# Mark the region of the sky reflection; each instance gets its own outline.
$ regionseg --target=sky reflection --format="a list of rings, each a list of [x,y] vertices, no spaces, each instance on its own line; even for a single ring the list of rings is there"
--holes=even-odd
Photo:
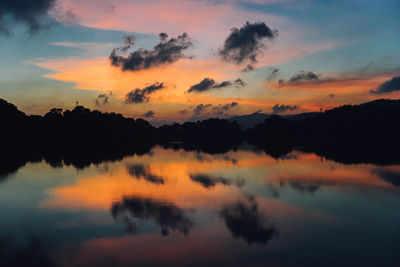
[[[399,238],[397,226],[400,221],[400,216],[396,211],[400,207],[399,186],[400,166],[377,166],[369,164],[345,165],[324,159],[316,155],[295,151],[285,157],[273,158],[263,153],[241,150],[215,155],[154,147],[149,154],[126,157],[119,161],[94,164],[82,169],[62,165],[55,168],[44,162],[29,163],[2,181],[0,189],[0,209],[4,215],[0,220],[0,236],[13,240],[15,251],[0,255],[0,262],[11,262],[18,251],[30,250],[33,236],[37,243],[54,244],[45,250],[43,262],[60,266],[87,266],[166,265],[241,265],[274,264],[283,261],[286,265],[309,264],[323,264],[327,258],[332,263],[345,261],[360,264],[375,265],[376,261],[394,265]]]

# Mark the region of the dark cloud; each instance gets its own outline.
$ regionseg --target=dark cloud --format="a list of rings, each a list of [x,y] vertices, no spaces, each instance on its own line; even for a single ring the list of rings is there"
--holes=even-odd
[[[299,107],[296,105],[286,105],[282,104],[282,105],[277,104],[272,107],[272,111],[275,113],[279,113],[281,112],[297,110]]]
[[[371,90],[370,92],[376,94],[380,94],[389,93],[395,91],[400,91],[400,76],[396,76],[389,80],[387,81],[378,86],[375,90]]]
[[[225,116],[227,112],[239,105],[237,102],[231,102],[233,103],[216,105],[208,104],[200,104],[190,108],[193,109],[193,115],[194,115],[193,119],[196,119],[200,117],[198,116],[216,116],[218,117]]]
[[[183,51],[187,49],[193,45],[190,39],[186,33],[184,33],[176,38],[172,38],[168,39],[168,35],[165,33],[160,33],[160,43],[156,45],[153,49],[148,50],[144,49],[140,49],[125,55],[129,48],[134,47],[134,38],[130,37],[132,42],[127,42],[126,36],[124,39],[125,45],[121,47],[113,49],[112,53],[110,55],[111,65],[119,67],[124,71],[137,71],[157,67],[161,65],[173,63],[180,59],[185,57]]]
[[[149,166],[139,165],[131,165],[127,166],[127,168],[128,173],[133,177],[134,177],[139,180],[142,179],[155,184],[164,184],[164,179],[161,177],[154,175],[150,172]]]
[[[14,25],[15,23],[19,23],[23,24],[27,26],[31,35],[39,31],[45,24],[44,20],[48,14],[55,6],[55,0],[0,0],[0,33],[6,34],[10,34],[10,30]]]
[[[116,219],[121,219],[126,224],[128,232],[136,232],[136,224],[133,218],[144,219],[153,219],[161,228],[161,235],[168,235],[171,230],[180,232],[187,236],[194,223],[186,215],[185,211],[171,203],[168,203],[147,198],[133,197],[124,197],[122,201],[113,204],[111,210],[112,216]],[[130,217],[125,213],[130,212]]]
[[[155,112],[151,110],[149,110],[149,111],[141,115],[146,118],[150,118],[154,116],[155,114]]]
[[[124,45],[119,48],[120,51],[124,53],[126,53],[129,49],[135,45],[135,43],[136,37],[134,36],[125,36],[123,37],[124,43]]]
[[[246,84],[242,79],[238,78],[233,82],[239,87],[243,87],[247,85]]]
[[[231,183],[228,179],[221,177],[213,177],[206,174],[191,174],[190,177],[192,181],[199,183],[204,187],[207,188],[213,187],[217,184],[230,185]]]
[[[133,90],[126,95],[125,100],[126,103],[139,103],[148,102],[149,100],[149,95],[156,91],[160,90],[166,87],[163,85],[165,84],[156,82],[156,83],[142,89],[136,88],[138,89]]]
[[[233,62],[237,64],[240,64],[246,61],[250,61],[251,64],[257,62],[257,56],[260,52],[265,46],[261,41],[265,38],[274,39],[277,35],[279,31],[269,28],[264,22],[253,23],[246,22],[244,26],[239,29],[235,28],[231,29],[231,34],[225,39],[224,45],[222,49],[220,49],[219,53],[223,60]],[[250,66],[252,69],[252,65],[247,65]]]
[[[192,92],[201,92],[206,91],[210,89],[215,85],[215,81],[212,79],[208,78],[204,78],[201,82],[192,86],[191,87],[188,91],[189,93]]]
[[[235,204],[228,205],[224,206],[220,214],[220,215],[225,221],[226,226],[232,234],[234,238],[238,239],[240,238],[246,241],[249,245],[253,243],[262,244],[267,244],[272,238],[278,234],[277,230],[273,225],[268,224],[264,214],[259,210],[258,205],[252,197],[249,197],[248,201],[240,201]]]
[[[315,74],[316,73],[309,71],[311,72],[300,71],[300,72],[293,76],[289,79],[289,83],[294,83],[299,84],[300,82],[307,81],[319,81],[319,75]]]
[[[203,92],[212,89],[220,89],[226,87],[232,86],[234,83],[237,87],[241,86],[241,87],[245,86],[245,83],[239,78],[232,82],[233,81],[225,81],[218,83],[216,83],[214,79],[208,78],[204,78],[201,82],[192,86],[191,87],[187,92],[189,93],[196,92]]]
[[[246,67],[241,71],[245,72],[249,72],[253,70],[254,70],[254,66],[250,64],[246,65]]]
[[[233,103],[223,105],[219,105],[216,107],[213,108],[216,109],[221,109],[227,111],[230,109],[235,107],[239,105],[238,104],[237,102],[231,102]]]
[[[294,75],[289,79],[288,80],[282,79],[281,78],[278,82],[279,86],[280,87],[286,84],[294,84],[298,85],[304,82],[324,82],[329,80],[320,80],[320,74],[317,74],[311,71],[307,72],[303,71],[300,71],[300,72]],[[275,69],[267,78],[268,81],[272,81],[277,75],[278,69]]]
[[[100,94],[95,100],[96,107],[97,106],[102,106],[108,104],[109,98],[106,94]]]
[[[220,83],[213,86],[213,88],[218,88],[216,89],[227,87],[232,85],[232,82],[228,81],[224,81]]]
[[[275,68],[276,69],[272,69],[268,75],[267,77],[267,81],[271,82],[272,81],[275,79],[276,79],[277,75],[278,75],[279,69]]]
[[[199,115],[206,111],[207,109],[208,108],[213,106],[210,104],[205,104],[207,105],[202,104],[198,104],[200,105],[195,106],[193,110],[194,114]]]
[[[159,37],[161,41],[166,41],[168,37],[169,36],[165,33],[161,33],[160,32]]]

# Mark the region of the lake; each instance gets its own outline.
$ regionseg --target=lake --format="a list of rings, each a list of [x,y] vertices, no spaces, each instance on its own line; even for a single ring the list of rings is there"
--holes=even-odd
[[[234,151],[217,154],[154,147],[148,153],[127,156],[119,160],[76,166],[64,163],[50,164],[44,161],[30,162],[14,171],[0,175],[0,266],[25,266],[29,263],[35,266],[263,266],[345,266],[397,266],[400,249],[400,165],[342,164],[311,153],[295,151],[280,157],[271,157],[264,152],[245,147]]]

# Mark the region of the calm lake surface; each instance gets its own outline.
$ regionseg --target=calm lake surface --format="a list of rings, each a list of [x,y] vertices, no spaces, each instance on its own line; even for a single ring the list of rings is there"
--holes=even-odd
[[[45,162],[29,163],[15,171],[0,178],[0,266],[9,266],[222,266],[275,266],[346,265],[399,266],[400,248],[400,165],[379,166],[370,164],[345,165],[328,160],[311,153],[293,152],[281,158],[273,158],[262,152],[254,152],[249,149],[213,155],[200,152],[190,152],[155,147],[147,154],[126,157],[119,161],[102,163],[78,169],[70,165],[51,166]]]

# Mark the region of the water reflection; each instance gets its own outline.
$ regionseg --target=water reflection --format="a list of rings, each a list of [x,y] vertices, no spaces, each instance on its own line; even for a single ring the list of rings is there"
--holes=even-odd
[[[400,167],[398,170],[386,169],[378,169],[372,170],[372,174],[376,174],[377,175],[383,180],[393,185],[394,186],[399,187],[400,185]]]
[[[304,193],[309,193],[311,194],[316,192],[321,189],[321,185],[320,182],[316,181],[300,181],[302,180],[292,181],[286,182],[285,180],[281,180],[280,182],[280,186],[284,187],[287,184],[291,187],[297,191]]]
[[[121,202],[117,202],[112,205],[111,211],[113,218],[122,218],[129,232],[136,232],[136,225],[131,216],[142,219],[146,219],[153,218],[161,227],[161,233],[164,237],[169,234],[170,230],[176,230],[188,236],[189,230],[193,227],[193,222],[186,216],[185,211],[170,203],[137,197],[124,197]]]
[[[278,231],[274,226],[267,226],[267,219],[265,215],[260,211],[258,205],[253,197],[249,196],[246,201],[240,201],[236,203],[227,205],[224,206],[220,213],[220,215],[225,221],[226,226],[231,232],[234,238],[241,238],[245,240],[249,245],[253,243],[257,243],[264,244],[268,243],[273,237],[277,235]]]
[[[398,234],[400,199],[399,189],[400,165],[342,164],[311,153],[293,151],[283,156],[278,154],[273,156],[247,148],[218,154],[156,147],[149,152],[110,160],[84,160],[82,164],[61,160],[24,162],[3,170],[11,171],[13,175],[3,173],[3,181],[0,187],[0,236],[10,237],[1,242],[3,248],[0,257],[0,266],[18,266],[24,257],[31,262],[40,262],[39,266],[115,266],[238,265],[284,265],[288,266],[311,265],[337,264],[344,262],[360,265],[395,265],[400,238]],[[41,237],[32,241],[32,235]]]
[[[221,177],[214,177],[204,174],[191,174],[190,176],[191,180],[200,184],[204,187],[206,188],[213,187],[217,184],[228,185],[232,184],[231,183],[228,179]]]
[[[56,266],[53,260],[49,255],[49,246],[43,242],[40,238],[36,237],[30,237],[27,243],[22,245],[17,244],[15,240],[7,236],[0,239],[0,266],[17,267],[34,266],[49,267]]]
[[[143,179],[149,182],[156,184],[164,184],[164,179],[155,175],[151,174],[149,170],[149,166],[139,165],[129,165],[128,167],[127,165],[128,172],[131,176],[136,178],[139,179]]]

